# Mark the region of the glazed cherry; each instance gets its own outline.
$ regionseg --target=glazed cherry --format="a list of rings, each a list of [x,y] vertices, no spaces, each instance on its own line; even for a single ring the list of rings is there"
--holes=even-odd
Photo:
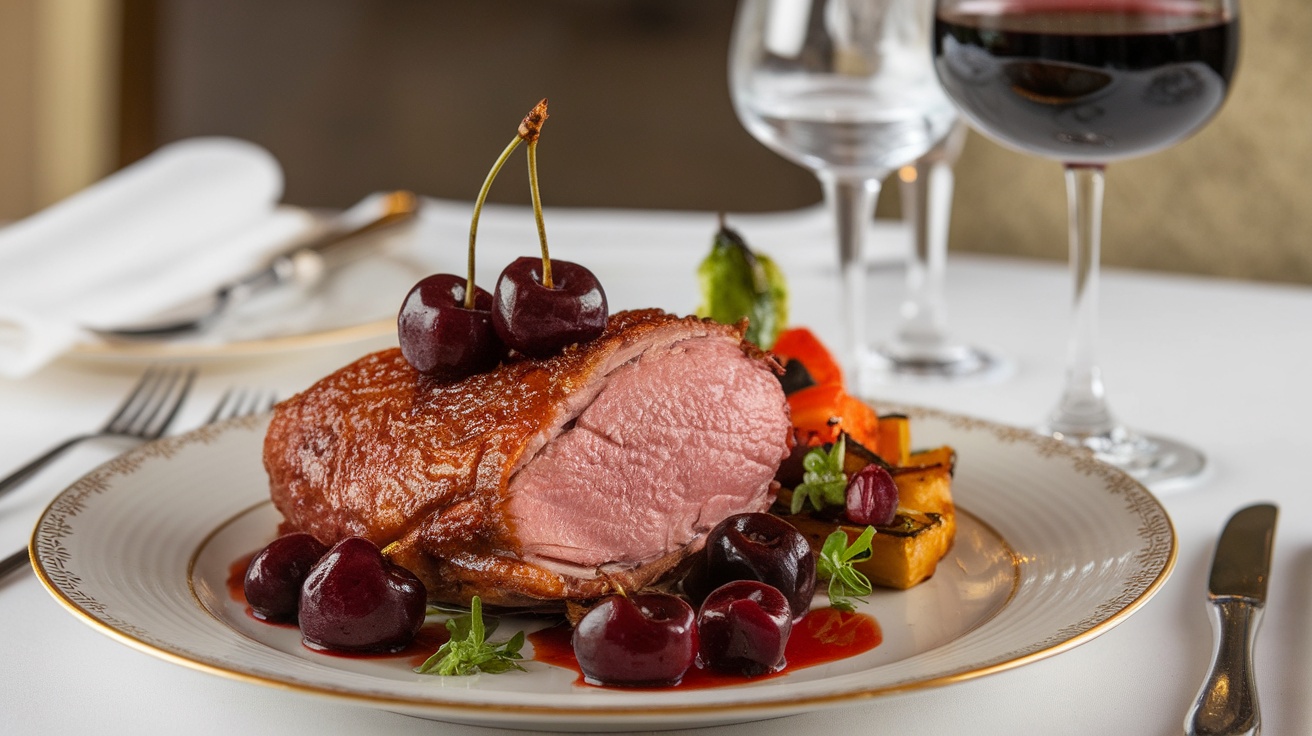
[[[572,344],[589,342],[605,330],[608,314],[606,295],[595,275],[585,267],[568,261],[551,260],[552,284],[549,288],[543,282],[543,259],[533,257],[521,257],[509,264],[501,273],[494,289],[492,317],[497,334],[507,346],[524,355],[537,358],[547,357]]]
[[[554,261],[550,258],[537,175],[536,152],[542,127],[547,118],[547,100],[543,98],[521,122],[517,137],[506,150],[512,150],[521,140],[527,142],[530,192],[539,238],[541,258],[521,257],[505,267],[497,281],[493,295],[493,314],[495,328],[502,341],[514,351],[532,358],[545,358],[572,344],[590,341],[600,335],[606,327],[608,311],[605,293],[595,275],[585,267],[565,261]]]
[[[299,622],[303,640],[309,647],[347,652],[375,652],[396,651],[407,645],[416,635],[424,622],[427,594],[424,584],[407,570],[388,561],[372,542],[358,537],[351,537],[336,543],[311,571],[302,586],[299,609]]]
[[[675,596],[659,593],[628,596],[616,595],[604,599],[580,621],[573,634],[572,641],[575,655],[586,679],[593,684],[629,686],[659,686],[676,684],[693,664],[697,649],[693,610],[685,601]]]
[[[845,515],[852,523],[880,526],[890,525],[895,520],[899,499],[897,486],[891,474],[882,466],[871,463],[853,475],[846,488],[846,506]]]
[[[475,288],[474,309],[465,308],[465,300],[467,279],[450,274],[438,274],[421,279],[407,294],[397,317],[399,343],[403,356],[419,372],[445,379],[456,379],[487,370],[496,365],[504,355],[505,350],[493,327],[491,310],[492,296],[484,290]]]
[[[698,662],[705,668],[730,673],[757,676],[779,671],[786,665],[785,650],[793,625],[790,603],[778,589],[759,581],[741,580],[726,584],[713,591],[702,604],[697,619],[699,642]]]
[[[244,578],[244,591],[246,599],[256,617],[267,621],[288,622],[296,620],[302,584],[312,568],[329,549],[308,533],[293,533],[274,540],[251,559]]]
[[[790,604],[793,621],[800,620],[809,610],[816,584],[816,564],[814,552],[805,537],[786,521],[774,515],[763,513],[747,513],[732,516],[722,521],[708,535],[705,549],[708,586],[712,588],[734,580],[756,580],[772,586],[784,594]]]

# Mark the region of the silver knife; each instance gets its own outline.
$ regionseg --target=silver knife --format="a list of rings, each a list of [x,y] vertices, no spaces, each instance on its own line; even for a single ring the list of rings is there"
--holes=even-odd
[[[259,270],[222,286],[200,301],[171,310],[172,316],[162,316],[146,324],[89,329],[102,337],[136,339],[161,339],[202,330],[228,309],[274,287],[294,281],[310,284],[328,270],[344,264],[362,253],[361,241],[367,236],[414,219],[419,211],[418,197],[407,191],[394,191],[367,198],[332,221],[324,232],[306,242],[297,243],[271,259]]]
[[[1208,594],[1215,637],[1210,671],[1184,723],[1187,736],[1228,736],[1260,733],[1260,712],[1252,659],[1255,637],[1265,603],[1278,509],[1272,504],[1259,504],[1237,511],[1225,526],[1217,545],[1210,577]]]

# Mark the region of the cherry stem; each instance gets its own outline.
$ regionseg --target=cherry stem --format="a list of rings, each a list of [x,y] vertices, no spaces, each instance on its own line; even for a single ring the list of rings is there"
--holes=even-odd
[[[552,274],[538,182],[536,159],[537,138],[535,137],[528,143],[528,156],[529,178],[534,214],[540,241],[543,264],[542,282],[544,287],[548,289],[554,288]]]
[[[471,310],[475,307],[475,245],[477,228],[482,208],[492,184],[504,163],[524,139],[517,133],[516,137],[510,142],[500,155],[489,172],[476,199],[470,229],[468,253],[467,282],[463,308]]]

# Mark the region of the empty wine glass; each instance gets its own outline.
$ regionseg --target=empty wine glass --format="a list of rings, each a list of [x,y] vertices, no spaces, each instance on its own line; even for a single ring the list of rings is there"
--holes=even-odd
[[[1010,371],[1010,363],[990,351],[953,340],[948,331],[944,287],[949,228],[954,186],[954,165],[963,149],[968,127],[959,121],[941,141],[913,163],[899,168],[897,176],[900,184],[903,221],[911,225],[912,251],[906,270],[906,293],[899,311],[899,321],[892,339],[877,346],[875,352],[882,362],[877,364],[876,375],[894,380],[906,378],[941,380],[993,380],[1005,377]]]
[[[1028,1],[936,0],[935,64],[943,86],[974,127],[1006,146],[1059,161],[1064,165],[1070,218],[1070,262],[1074,285],[1073,325],[1065,390],[1043,429],[1061,439],[1090,448],[1099,457],[1156,486],[1200,476],[1207,464],[1201,452],[1173,440],[1132,432],[1115,419],[1108,406],[1095,352],[1104,167],[1110,162],[1143,155],[1174,145],[1203,127],[1223,105],[1234,70],[1238,44],[1237,0],[1086,0],[1068,4]]]
[[[957,114],[935,80],[930,50],[931,0],[744,0],[737,13],[730,51],[729,76],[734,109],[748,131],[772,150],[818,174],[835,220],[841,273],[842,356],[858,390],[863,390],[862,370],[874,355],[866,345],[865,287],[868,274],[864,251],[882,181],[898,168],[916,160],[947,134]]]

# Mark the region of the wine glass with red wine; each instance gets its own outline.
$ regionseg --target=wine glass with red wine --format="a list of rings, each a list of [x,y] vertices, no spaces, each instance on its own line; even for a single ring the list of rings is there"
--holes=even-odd
[[[1104,169],[1109,163],[1158,151],[1180,142],[1203,127],[1223,105],[1234,72],[1239,40],[1237,0],[936,0],[934,64],[943,87],[973,127],[1007,147],[1059,161],[1064,165],[1070,217],[1070,260],[1074,286],[1073,325],[1065,390],[1042,430],[1066,441],[1087,447],[1100,458],[1155,486],[1199,477],[1207,464],[1201,452],[1176,441],[1131,431],[1117,421],[1109,409],[1095,352]]]

